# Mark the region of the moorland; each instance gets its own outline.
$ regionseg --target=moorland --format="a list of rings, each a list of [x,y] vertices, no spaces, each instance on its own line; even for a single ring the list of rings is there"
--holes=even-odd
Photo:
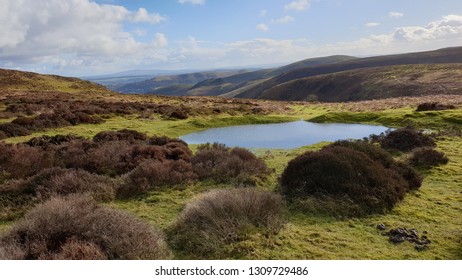
[[[248,71],[207,79],[181,87],[189,93],[182,96],[161,95],[163,84],[152,94],[122,94],[81,79],[0,69],[0,259],[444,259],[462,259],[462,152],[461,139],[462,116],[461,47],[430,52],[370,58],[357,58],[342,56],[303,61],[282,69]],[[323,143],[289,150],[277,149],[246,149],[215,144],[188,145],[176,137],[209,128],[245,124],[260,124],[301,120],[316,122],[381,124],[397,130],[358,141]]]

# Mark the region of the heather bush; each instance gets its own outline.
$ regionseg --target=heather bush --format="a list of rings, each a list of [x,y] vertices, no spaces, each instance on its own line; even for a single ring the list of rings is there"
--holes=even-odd
[[[399,173],[392,169],[387,168],[379,161],[373,159],[364,153],[350,148],[339,146],[333,146],[316,152],[307,152],[290,161],[283,173],[280,180],[280,192],[292,201],[299,201],[308,198],[315,198],[321,201],[338,200],[339,212],[332,211],[334,215],[343,214],[365,215],[376,213],[382,213],[392,209],[395,204],[403,199],[404,195],[409,189],[409,185]],[[342,204],[350,205],[348,210],[340,209]]]
[[[145,160],[137,167],[125,176],[125,182],[117,189],[117,195],[122,198],[138,195],[150,190],[159,189],[167,185],[175,185],[184,183],[196,179],[196,175],[193,171],[191,163],[183,160],[168,160],[164,161],[152,160]]]
[[[407,164],[397,161],[393,158],[391,154],[376,144],[372,144],[365,141],[354,141],[342,140],[334,143],[325,147],[324,149],[327,149],[331,147],[339,146],[349,148],[361,152],[365,154],[373,160],[378,162],[382,164],[384,168],[390,169],[400,174],[406,181],[408,185],[408,190],[418,189],[420,187],[423,180],[422,176],[413,168]]]
[[[378,140],[383,148],[388,149],[396,150],[406,152],[413,150],[414,148],[423,147],[427,146],[432,147],[436,146],[434,139],[428,135],[409,127],[389,131],[382,137]]]
[[[4,132],[1,130],[0,131],[0,140],[8,138],[8,135]]]
[[[255,185],[257,181],[262,179],[270,173],[264,161],[256,157],[254,154],[247,150],[242,148],[229,148],[222,144],[215,143],[213,144],[207,144],[199,146],[198,150],[191,160],[194,170],[200,179],[211,179],[220,183],[235,183],[245,185]]]
[[[35,146],[45,147],[51,145],[61,145],[68,142],[76,140],[84,140],[84,138],[80,136],[69,134],[71,135],[61,135],[49,136],[45,135],[37,137],[31,139],[26,143],[30,146],[37,147]]]
[[[4,179],[15,179],[24,178],[37,173],[42,170],[53,166],[53,152],[22,144],[12,145],[0,143],[0,182]]]
[[[436,150],[430,147],[425,147],[421,148],[417,148],[413,150],[409,159],[409,163],[414,166],[418,167],[427,168],[443,164],[448,164],[449,160],[444,153]]]
[[[124,129],[117,131],[104,131],[97,134],[93,137],[93,141],[98,142],[119,141],[127,141],[131,143],[135,143],[141,141],[146,141],[148,137],[144,134],[134,130]]]
[[[455,109],[455,106],[446,104],[442,104],[437,102],[427,102],[418,105],[416,111],[431,111],[448,110]]]
[[[3,134],[7,136],[6,138],[11,137],[23,136],[31,134],[31,131],[24,127],[20,125],[13,123],[2,123],[4,124],[0,124],[0,130]]]
[[[169,244],[188,258],[227,258],[238,252],[233,252],[233,245],[246,240],[250,234],[257,232],[267,236],[277,234],[286,222],[284,201],[281,196],[273,193],[261,191],[249,188],[238,188],[234,189],[225,189],[213,190],[193,199],[187,204],[174,225],[169,231]]]
[[[124,212],[107,207],[100,206],[87,197],[79,196],[71,196],[64,198],[53,198],[43,204],[37,206],[29,212],[8,231],[0,240],[0,251],[5,259],[102,259],[160,259],[169,258],[171,255],[164,241],[163,234],[158,230],[152,228],[146,223],[135,217]]]
[[[56,165],[68,168],[79,168],[94,173],[112,176],[117,176],[129,172],[141,164],[144,160],[155,160],[159,161],[172,160],[183,160],[189,162],[192,155],[192,153],[185,142],[167,138],[162,140],[162,145],[153,145],[150,143],[154,138],[147,139],[145,135],[137,132],[125,130],[114,132],[102,132],[95,136],[94,141],[81,140],[79,141],[72,141],[57,149],[55,157]]]
[[[109,201],[115,199],[115,184],[113,180],[107,177],[89,173],[83,170],[56,168],[51,168],[43,170],[37,174],[29,178],[10,182],[0,187],[0,193],[12,192],[18,194],[29,194],[33,195],[36,201],[44,201],[53,196],[64,196],[72,194],[87,194],[91,196],[96,200],[101,201]]]

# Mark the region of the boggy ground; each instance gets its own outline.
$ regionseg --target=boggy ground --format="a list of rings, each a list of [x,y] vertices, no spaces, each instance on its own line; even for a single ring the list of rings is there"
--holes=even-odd
[[[176,98],[153,96],[129,96],[110,93],[87,95],[80,93],[65,96],[59,93],[45,93],[32,96],[26,92],[2,94],[0,105],[1,123],[11,122],[18,116],[34,117],[45,111],[52,113],[53,106],[60,103],[65,108],[78,100],[83,107],[88,105],[104,107],[109,111],[93,112],[89,115],[100,117],[104,122],[39,128],[24,136],[5,138],[5,142],[14,143],[25,142],[33,137],[43,135],[74,134],[89,138],[104,130],[134,129],[149,135],[163,135],[175,137],[194,131],[215,127],[251,123],[267,123],[303,119],[324,122],[347,122],[374,123],[397,127],[408,125],[445,132],[437,140],[437,149],[444,152],[450,159],[449,164],[422,171],[425,177],[421,188],[408,194],[402,202],[388,214],[349,219],[340,219],[328,216],[303,213],[289,206],[288,223],[277,235],[267,237],[258,232],[249,234],[247,239],[233,245],[229,254],[221,258],[262,259],[462,259],[462,150],[460,134],[462,123],[462,99],[452,96],[402,98],[354,103],[336,103],[329,104],[296,102],[290,103],[248,100],[223,99],[210,97],[186,97]],[[196,181],[180,188],[166,188],[128,199],[119,199],[105,204],[109,206],[129,211],[155,227],[165,230],[171,227],[186,203],[199,194],[212,189],[230,187],[227,183],[218,184],[208,181]],[[308,150],[317,150],[325,144],[321,144],[290,150],[254,150],[275,172],[266,180],[259,182],[257,189],[273,191],[277,185],[277,179],[289,160]],[[415,250],[415,244],[408,242],[394,244],[388,241],[387,230],[400,227],[415,228],[420,235],[425,231],[431,243],[425,250]],[[414,112],[417,105],[430,99],[455,105],[456,109],[442,111]],[[180,118],[147,108],[153,104],[162,108],[185,109],[188,113],[186,118]],[[11,104],[35,104],[39,110],[30,112],[13,112],[9,109]],[[7,230],[15,221],[0,221],[0,230]],[[175,258],[188,258],[178,252],[174,252]],[[380,223],[386,227],[386,231],[376,228]],[[133,108],[121,105],[138,104]],[[121,106],[127,110],[119,110]]]

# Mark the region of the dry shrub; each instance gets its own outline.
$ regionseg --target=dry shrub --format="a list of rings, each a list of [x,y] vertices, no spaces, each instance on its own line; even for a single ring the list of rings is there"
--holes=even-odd
[[[82,241],[75,238],[70,238],[61,246],[61,250],[59,252],[40,255],[38,259],[49,260],[105,260],[108,259],[100,247],[92,242]]]
[[[256,157],[254,154],[247,150],[242,148],[229,148],[222,144],[215,143],[211,144],[207,143],[198,147],[198,150],[191,160],[194,170],[198,175],[199,179],[211,179],[220,183],[235,183],[245,185],[255,185],[260,180],[267,176],[270,172],[264,161]]]
[[[104,131],[97,134],[93,137],[93,141],[96,142],[120,141],[127,141],[131,143],[135,143],[141,141],[146,141],[148,137],[144,134],[134,130],[124,129],[117,131]]]
[[[425,147],[419,148],[413,150],[411,155],[409,159],[410,164],[417,167],[428,168],[433,166],[437,166],[443,164],[448,164],[449,160],[444,153],[436,150],[430,147]]]
[[[117,191],[118,197],[125,198],[141,194],[147,191],[161,188],[167,185],[175,185],[184,183],[196,179],[196,175],[193,171],[191,163],[183,160],[169,160],[165,161],[151,160],[146,160],[125,176],[125,183],[120,186]]]
[[[53,166],[53,152],[22,144],[12,145],[0,143],[0,179],[15,179],[24,178],[37,173],[42,170]]]
[[[410,127],[406,127],[395,130],[389,131],[382,137],[380,137],[379,141],[382,147],[386,149],[390,149],[395,150],[406,152],[410,151],[416,148],[429,146],[430,147],[435,147],[436,145],[434,139],[428,135],[426,135],[422,132]]]
[[[447,104],[443,104],[436,102],[426,102],[418,105],[416,111],[431,111],[448,110],[455,109],[456,107],[452,105]]]
[[[258,232],[268,235],[277,234],[286,223],[285,210],[285,203],[281,196],[273,193],[261,191],[249,188],[237,188],[235,189],[222,189],[210,191],[194,199],[187,204],[175,224],[169,232],[169,242],[174,249],[191,258],[228,258],[233,246],[227,246],[246,240],[251,233]]]
[[[290,161],[283,173],[280,180],[280,190],[289,200],[296,201],[312,197],[320,199],[334,199],[339,201],[338,213],[334,212],[331,214],[345,214],[350,211],[356,215],[364,215],[385,212],[392,209],[396,203],[403,199],[405,193],[409,190],[409,186],[405,179],[397,172],[392,169],[385,168],[380,161],[371,159],[367,154],[350,148],[339,146],[332,146],[316,152],[307,152]],[[340,209],[342,204],[350,204],[355,211]]]
[[[53,198],[43,204],[37,206],[26,214],[24,218],[17,222],[0,241],[0,252],[4,250],[4,259],[11,259],[20,257],[24,259],[46,259],[63,258],[92,259],[96,258],[107,259],[163,259],[171,256],[161,232],[152,228],[146,223],[133,216],[119,210],[97,205],[94,201],[87,197],[81,196],[71,196],[64,198]]]
[[[61,135],[49,136],[45,135],[37,137],[31,139],[26,143],[30,146],[36,146],[45,147],[51,145],[61,145],[68,142],[76,140],[84,140],[84,138],[80,136],[70,134],[68,135]]]
[[[0,140],[8,138],[8,136],[4,131],[0,130]]]
[[[11,137],[23,136],[31,134],[31,131],[28,129],[20,125],[12,123],[2,123],[4,124],[0,124],[0,131],[4,133],[3,134],[7,136],[6,138]]]
[[[115,184],[112,179],[98,175],[89,173],[83,170],[56,168],[51,168],[42,171],[28,179],[11,182],[0,188],[0,192],[6,192],[7,191],[16,193],[31,194],[39,201],[44,201],[53,196],[65,196],[71,194],[88,194],[98,201],[112,201],[115,197]]]
[[[338,146],[350,148],[357,151],[361,152],[365,154],[373,160],[378,162],[382,164],[385,168],[390,169],[398,173],[405,179],[408,184],[408,190],[412,190],[420,188],[423,180],[422,176],[413,168],[409,165],[402,162],[399,162],[394,159],[391,154],[376,144],[372,144],[365,141],[354,141],[342,140],[334,143],[324,148],[326,148]]]
[[[172,160],[179,160],[190,161],[192,154],[186,143],[167,138],[165,138],[165,144],[161,145],[151,145],[144,134],[138,134],[138,132],[128,131],[120,131],[116,132],[103,132],[95,136],[95,142],[86,140],[76,141],[72,141],[57,149],[55,158],[56,165],[68,168],[79,168],[94,173],[112,176],[118,176],[129,172],[141,164],[144,160],[155,160],[159,161]]]

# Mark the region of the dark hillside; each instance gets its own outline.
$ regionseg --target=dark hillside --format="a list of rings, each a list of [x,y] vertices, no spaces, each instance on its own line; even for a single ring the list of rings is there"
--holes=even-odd
[[[264,92],[259,98],[275,100],[298,101],[306,100],[326,102],[339,102],[378,99],[406,96],[419,96],[443,94],[462,94],[462,64],[423,64],[421,65],[404,65],[366,68],[340,72],[293,80],[273,87]]]
[[[275,86],[291,81],[299,79],[338,72],[363,68],[411,64],[455,63],[462,63],[462,47],[456,47],[452,48],[447,48],[433,51],[414,53],[380,56],[358,59],[339,63],[299,69],[282,74],[256,86],[236,96],[236,97],[247,98],[263,98],[266,91]],[[288,97],[283,99],[292,100],[293,98]]]
[[[197,84],[189,90],[189,95],[210,95],[208,96],[225,95],[231,97],[236,95],[250,87],[250,88],[273,77],[296,69],[327,64],[337,63],[356,59],[355,57],[338,55],[336,56],[332,56],[307,59],[284,66],[278,68],[257,70],[250,72],[242,73],[222,78],[204,80],[204,81]],[[230,96],[229,92],[234,92]]]

